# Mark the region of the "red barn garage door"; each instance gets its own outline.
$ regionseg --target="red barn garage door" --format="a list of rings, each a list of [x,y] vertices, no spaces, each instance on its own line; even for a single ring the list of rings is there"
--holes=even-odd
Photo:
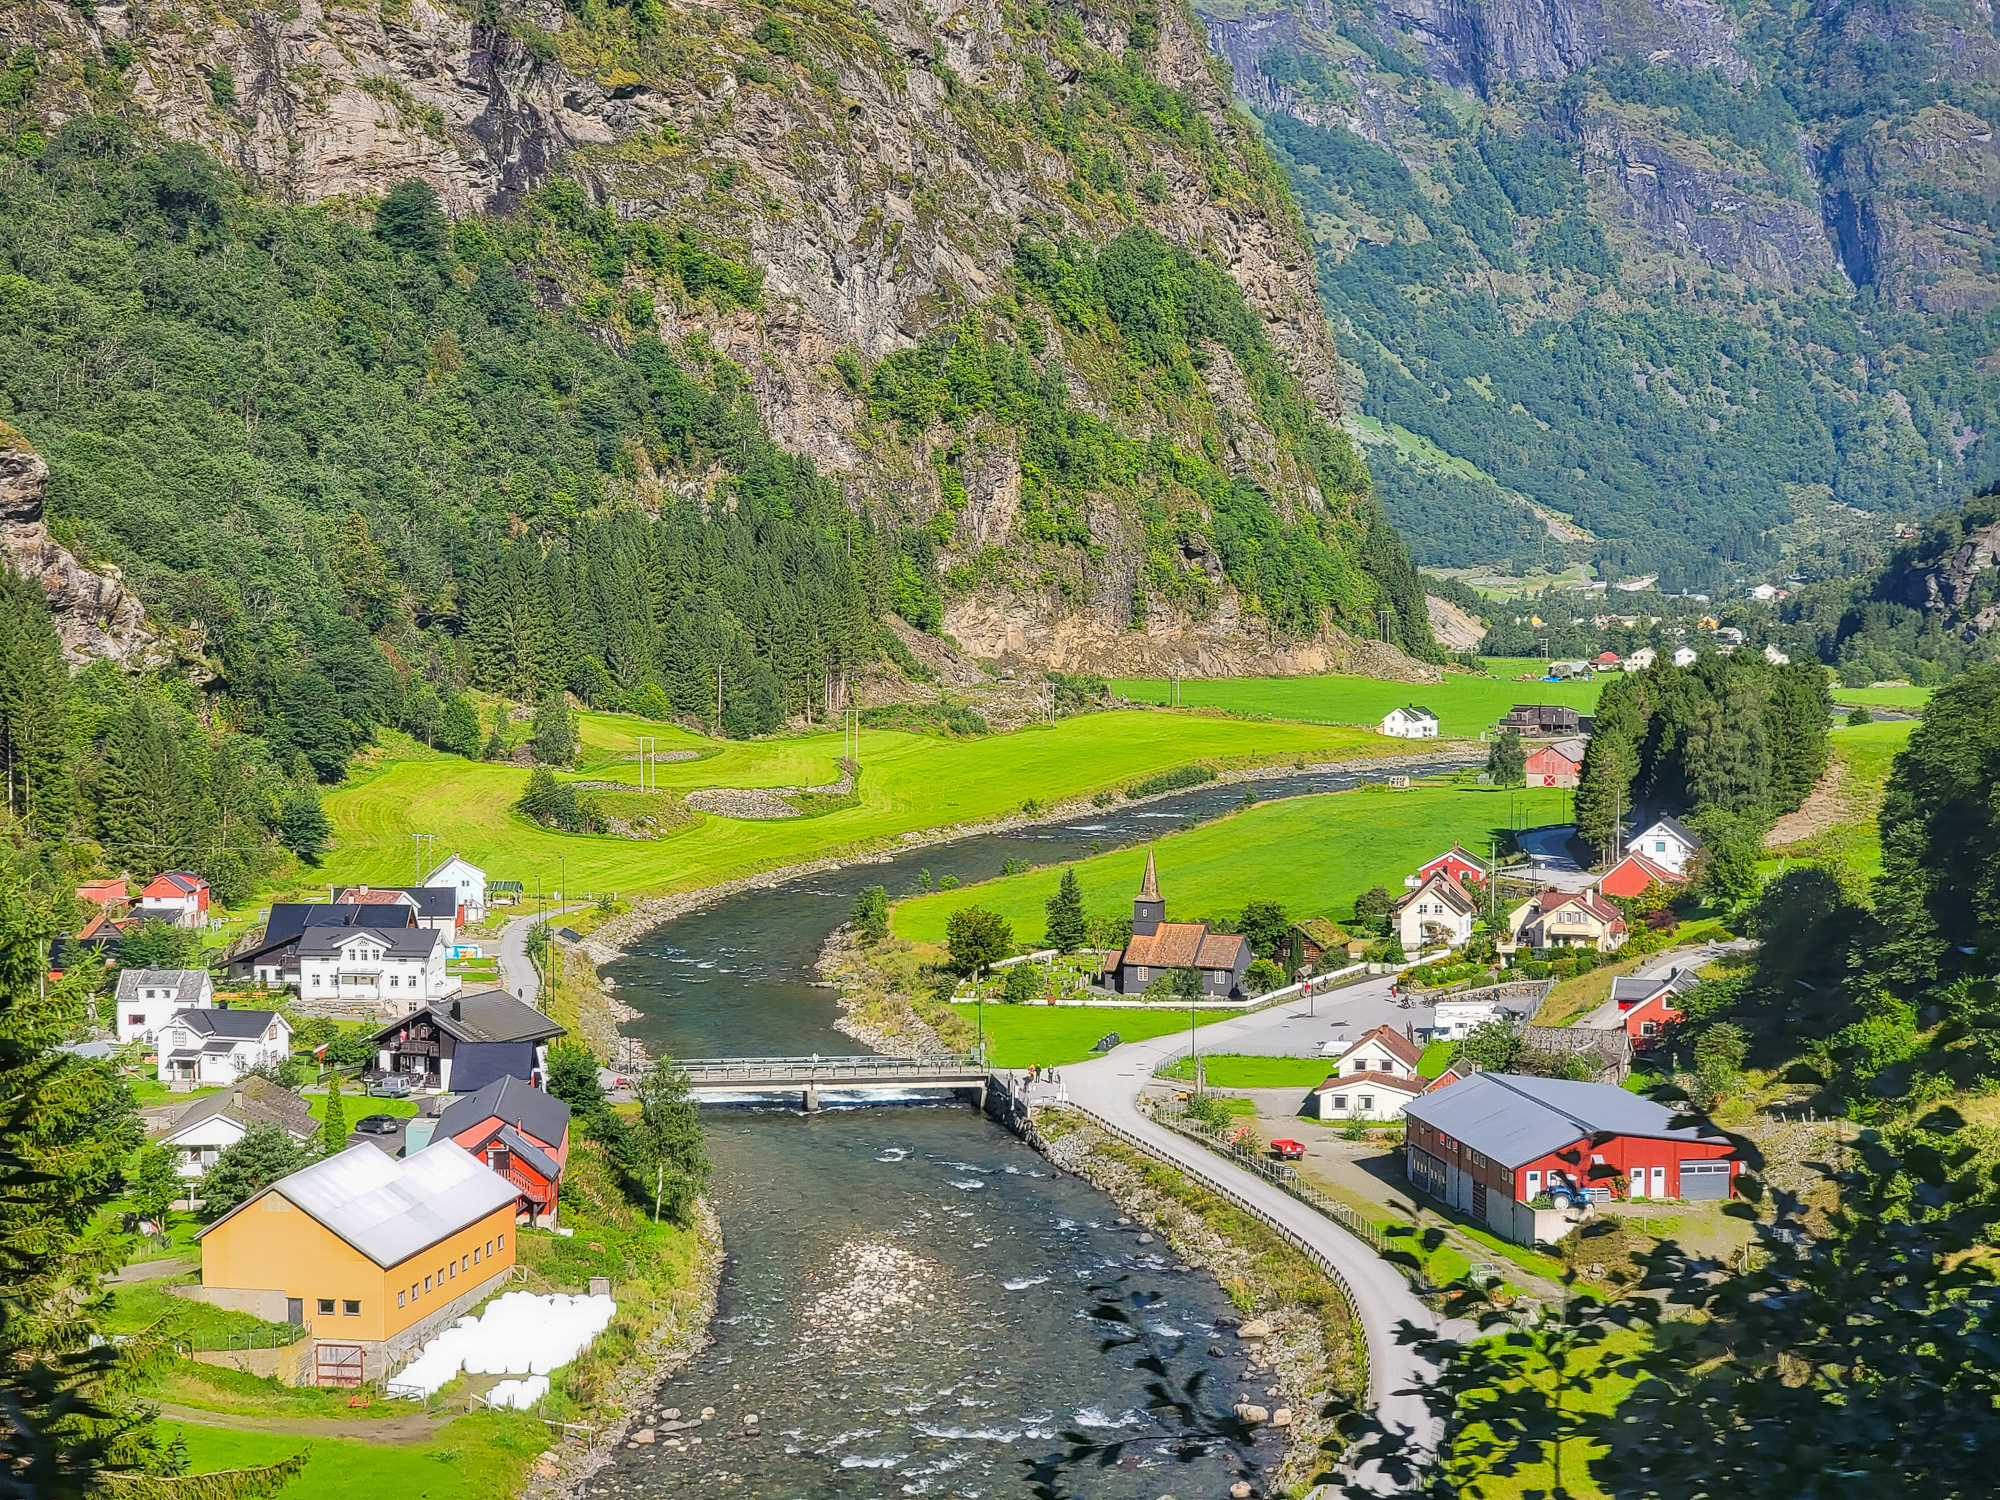
[[[1696,1160],[1680,1162],[1681,1197],[1686,1200],[1714,1200],[1728,1198],[1731,1164],[1726,1160]]]

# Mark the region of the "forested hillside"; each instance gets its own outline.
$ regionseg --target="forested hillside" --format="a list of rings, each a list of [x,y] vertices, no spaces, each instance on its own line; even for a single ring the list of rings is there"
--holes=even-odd
[[[1895,527],[2000,475],[1992,438],[2000,389],[1986,362],[2000,340],[1995,118],[2000,116],[2000,51],[1989,28],[1946,6],[1669,7],[1644,4],[1611,13],[1558,0],[1518,13],[1314,0],[1303,7],[1204,5],[1211,33],[1292,181],[1320,249],[1320,287],[1354,371],[1351,405],[1387,426],[1369,455],[1384,499],[1424,564],[1592,560],[1614,578],[1658,572],[1663,588],[1711,588],[1743,577],[1851,575],[1888,550]]]
[[[798,713],[882,647],[873,623],[890,608],[986,657],[1093,670],[1195,637],[1248,666],[1300,639],[1329,659],[1383,633],[1418,658],[1435,653],[1417,580],[1339,423],[1337,367],[1284,180],[1228,99],[1188,14],[1127,3],[985,12],[944,27],[914,5],[664,8],[593,4],[305,13],[267,5],[111,16],[65,10],[0,12],[10,64],[0,123],[16,154],[0,183],[0,262],[21,282],[0,305],[0,334],[31,346],[4,379],[14,424],[54,465],[49,511],[59,532],[130,568],[142,598],[203,630],[232,685],[322,626],[259,616],[292,607],[358,622],[407,669],[515,692],[559,683],[598,704],[654,687],[683,715],[714,699],[757,704],[738,732]]]

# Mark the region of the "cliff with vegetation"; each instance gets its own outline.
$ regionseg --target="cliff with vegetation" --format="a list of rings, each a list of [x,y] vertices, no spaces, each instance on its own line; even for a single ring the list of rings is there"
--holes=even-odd
[[[1312,258],[1284,179],[1217,77],[1201,28],[1177,6],[985,3],[936,19],[910,3],[448,5],[415,0],[360,10],[316,4],[87,11],[44,5],[0,14],[0,134],[20,158],[0,185],[4,205],[67,211],[92,158],[173,162],[140,170],[145,190],[204,278],[239,250],[260,277],[289,275],[270,238],[332,244],[371,229],[374,200],[409,179],[431,186],[453,222],[434,252],[424,229],[387,245],[431,262],[438,289],[284,286],[301,316],[367,375],[389,372],[419,407],[450,408],[488,373],[473,346],[500,336],[534,365],[544,336],[575,341],[540,384],[547,441],[530,442],[480,417],[488,464],[461,449],[439,465],[399,439],[374,444],[396,477],[336,483],[337,504],[264,471],[263,484],[306,512],[292,560],[337,594],[342,558],[382,571],[369,629],[465,680],[541,682],[553,668],[483,660],[471,611],[493,577],[532,615],[588,567],[574,534],[629,506],[648,516],[735,503],[743,477],[728,431],[663,442],[661,414],[629,396],[670,364],[866,519],[858,607],[954,634],[973,654],[1075,668],[1325,666],[1361,660],[1354,638],[1388,634],[1406,653],[1435,653],[1419,586],[1341,426],[1340,365],[1315,293]],[[50,458],[52,516],[132,575],[149,605],[205,618],[159,530],[120,527],[101,462],[123,414],[89,415],[139,381],[127,307],[105,311],[117,354],[65,385],[59,351],[0,378],[13,422]],[[741,626],[796,714],[865,648],[809,607],[797,629],[840,648],[797,648],[726,596],[710,636]],[[222,380],[210,414],[252,467],[302,432],[283,396]],[[647,685],[643,650],[585,640],[612,691],[565,682],[594,701]],[[0,266],[53,296],[30,224],[14,223]],[[148,150],[161,137],[197,145],[241,177],[212,180],[196,158]],[[146,281],[144,314],[203,324],[211,310],[168,305]],[[0,316],[34,339],[36,312],[0,295]],[[201,332],[270,346],[269,300],[259,327]]]
[[[1652,0],[1616,7],[1566,0],[1480,5],[1210,0],[1201,7],[1212,40],[1289,174],[1319,249],[1321,289],[1349,359],[1349,401],[1386,504],[1425,564],[1534,566],[1588,559],[1613,579],[1659,574],[1662,587],[1710,589],[1761,576],[1847,577],[1882,559],[1898,526],[2000,476],[1993,434],[2000,389],[1988,364],[2000,315],[2000,162],[1992,132],[2000,111],[2000,46],[1984,17],[1942,3],[1781,6]]]

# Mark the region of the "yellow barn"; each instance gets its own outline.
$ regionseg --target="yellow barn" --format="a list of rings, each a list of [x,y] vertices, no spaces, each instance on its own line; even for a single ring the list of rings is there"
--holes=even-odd
[[[412,1358],[420,1346],[505,1283],[515,1262],[516,1187],[453,1142],[445,1140],[406,1159],[393,1158],[371,1144],[358,1144],[274,1183],[201,1232],[203,1300],[306,1327],[314,1343],[317,1378],[324,1384],[382,1378]]]

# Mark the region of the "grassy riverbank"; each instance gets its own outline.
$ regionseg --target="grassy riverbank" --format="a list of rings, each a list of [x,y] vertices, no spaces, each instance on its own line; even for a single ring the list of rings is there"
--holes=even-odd
[[[1376,726],[1391,709],[1413,703],[1428,707],[1439,716],[1444,738],[1476,738],[1518,702],[1563,704],[1587,713],[1593,710],[1603,687],[1601,681],[1527,682],[1449,672],[1437,684],[1409,684],[1352,676],[1281,677],[1184,680],[1178,684],[1178,703],[1185,708],[1214,708],[1237,714],[1333,725]],[[1166,704],[1172,686],[1162,679],[1118,679],[1111,683],[1113,690],[1134,702]],[[1495,662],[1495,672],[1528,670],[1528,663]]]
[[[1212,918],[1221,931],[1250,899],[1277,900],[1295,920],[1318,915],[1351,918],[1354,896],[1379,884],[1400,895],[1403,875],[1456,842],[1483,853],[1491,835],[1504,831],[1513,808],[1531,825],[1554,821],[1567,809],[1567,793],[1549,788],[1510,792],[1468,784],[1421,784],[1402,792],[1380,787],[1269,802],[1161,839],[1153,846],[1162,890],[1173,920]],[[942,944],[951,912],[977,905],[1009,919],[1018,942],[1038,943],[1045,925],[1045,904],[1061,879],[1061,866],[900,901],[891,911],[895,934],[919,943]],[[1075,862],[1090,915],[1126,917],[1143,872],[1147,850],[1133,846]]]
[[[891,844],[904,834],[988,821],[1102,792],[1114,796],[1145,776],[1197,762],[1220,767],[1394,757],[1414,747],[1365,730],[1129,711],[1084,716],[963,741],[880,729],[862,733],[859,804],[810,818],[755,822],[702,814],[657,841],[571,835],[541,828],[512,810],[530,775],[525,768],[446,757],[391,738],[351,782],[325,798],[336,840],[328,861],[348,880],[384,883],[408,878],[413,832],[435,834],[438,851],[455,850],[483,866],[491,878],[522,879],[531,892],[566,882],[574,890],[614,890],[624,895],[671,893],[855,849]],[[721,743],[661,730],[662,748],[720,750],[711,757],[658,765],[662,789],[819,784],[835,780],[842,737],[831,732],[768,741]],[[582,773],[593,779],[635,780],[634,763],[610,761]],[[598,723],[590,730],[607,753],[623,731]],[[630,733],[650,732],[642,721],[629,719]]]

